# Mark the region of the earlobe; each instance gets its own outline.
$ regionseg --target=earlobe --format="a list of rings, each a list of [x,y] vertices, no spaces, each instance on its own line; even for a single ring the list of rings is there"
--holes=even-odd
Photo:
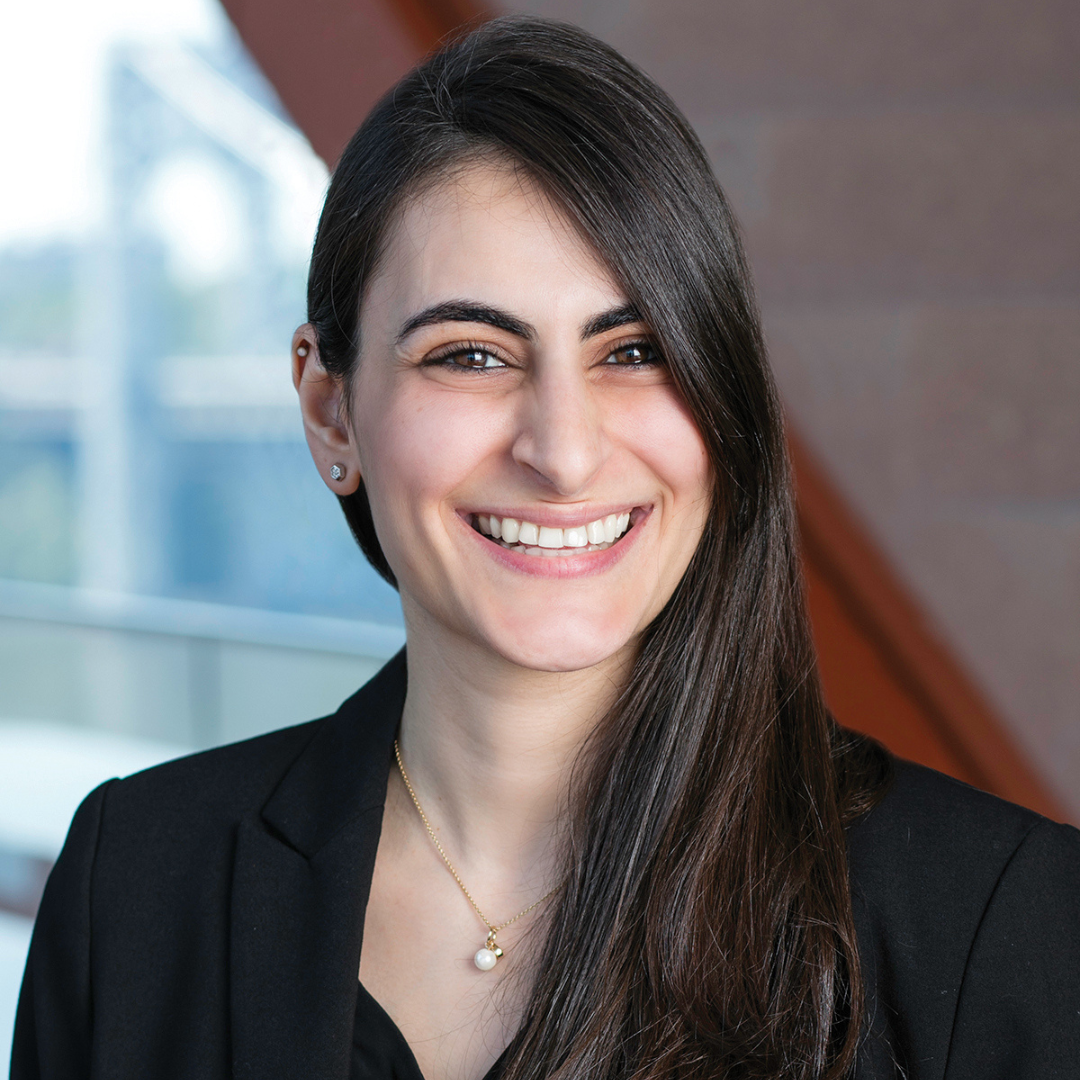
[[[326,370],[321,361],[314,327],[306,323],[294,333],[292,344],[292,372],[303,418],[306,439],[315,464],[328,487],[336,494],[342,496],[355,493],[360,483],[359,459],[343,402],[344,387],[342,380]]]

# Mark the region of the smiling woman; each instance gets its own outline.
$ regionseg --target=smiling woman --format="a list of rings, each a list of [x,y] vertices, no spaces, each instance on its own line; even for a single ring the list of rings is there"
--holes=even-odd
[[[313,453],[326,474],[336,460],[346,469],[334,490],[356,493],[362,476],[380,545],[400,589],[407,626],[413,627],[413,645],[446,657],[449,649],[477,648],[468,665],[474,674],[497,656],[510,664],[553,672],[626,668],[641,634],[668,602],[700,541],[710,507],[712,482],[706,446],[647,327],[605,265],[527,174],[509,162],[487,162],[467,168],[403,207],[387,237],[378,270],[366,288],[361,312],[362,342],[345,409],[340,408],[341,387],[324,376],[315,326],[302,327],[295,340],[308,346],[296,372]]]
[[[705,1080],[1066,1077],[1079,1057],[1078,833],[890,757],[874,743],[838,729],[824,707],[805,613],[782,426],[737,230],[698,141],[664,93],[616,53],[578,30],[546,21],[498,19],[445,48],[404,79],[368,117],[337,166],[322,215],[309,277],[309,320],[293,336],[293,367],[312,455],[370,561],[401,593],[408,649],[331,717],[105,785],[86,799],[47,891],[31,953],[16,1037],[14,1077],[318,1077],[429,1080]]]

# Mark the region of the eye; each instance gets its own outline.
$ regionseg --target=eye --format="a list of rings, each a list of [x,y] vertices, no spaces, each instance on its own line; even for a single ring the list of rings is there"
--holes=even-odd
[[[449,369],[488,370],[507,367],[506,363],[490,349],[474,345],[457,345],[436,353],[425,360],[425,365],[439,366]]]
[[[664,362],[656,349],[648,342],[640,341],[621,345],[610,354],[605,361],[606,364],[618,366],[637,367],[660,365]]]

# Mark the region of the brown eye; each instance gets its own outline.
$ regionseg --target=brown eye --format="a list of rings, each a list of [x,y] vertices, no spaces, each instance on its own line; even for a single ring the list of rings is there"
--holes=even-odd
[[[662,362],[655,349],[647,343],[639,342],[622,346],[611,353],[606,362],[610,364],[622,366],[642,366],[658,364]]]
[[[508,366],[503,360],[488,349],[475,346],[453,348],[433,355],[423,362],[425,366],[435,366],[453,370],[492,370]]]
[[[503,366],[503,362],[489,352],[477,349],[471,349],[457,354],[453,359],[459,366],[474,368],[485,368]]]

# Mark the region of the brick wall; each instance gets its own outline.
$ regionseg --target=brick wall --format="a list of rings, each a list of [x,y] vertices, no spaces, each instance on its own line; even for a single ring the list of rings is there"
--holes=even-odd
[[[699,130],[742,221],[760,289],[773,360],[792,421],[1019,741],[1075,813],[1080,810],[1080,3],[1062,0],[531,0],[501,7],[564,17],[595,31],[636,60],[671,92]]]

